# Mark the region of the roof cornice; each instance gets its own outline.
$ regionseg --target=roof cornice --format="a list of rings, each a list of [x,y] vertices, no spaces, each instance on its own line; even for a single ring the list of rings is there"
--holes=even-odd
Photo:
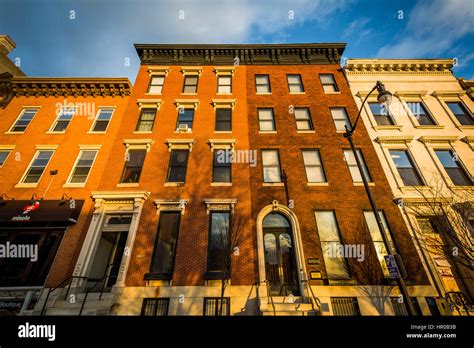
[[[454,61],[451,59],[348,59],[345,64],[344,68],[347,74],[384,74],[388,73],[401,74],[411,74],[415,73],[422,74],[452,74],[451,67],[452,69]]]
[[[83,96],[85,97],[90,96],[126,96],[130,95],[132,86],[130,82],[127,78],[59,78],[55,77],[51,78],[35,77],[13,77],[11,80],[11,88],[14,96],[66,96],[74,96],[72,97]]]
[[[273,65],[320,64],[340,64],[340,60],[345,48],[345,43],[304,43],[300,44],[134,44],[142,64],[173,65]]]

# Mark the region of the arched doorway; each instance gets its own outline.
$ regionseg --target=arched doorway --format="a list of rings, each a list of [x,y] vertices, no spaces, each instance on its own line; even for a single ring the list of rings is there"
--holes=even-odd
[[[293,233],[291,225],[287,218],[283,214],[276,212],[271,212],[264,217],[262,224],[265,270],[265,278],[270,284],[270,290],[273,296],[286,296],[292,294],[297,297],[300,294],[296,259],[295,254],[295,245],[293,239]]]

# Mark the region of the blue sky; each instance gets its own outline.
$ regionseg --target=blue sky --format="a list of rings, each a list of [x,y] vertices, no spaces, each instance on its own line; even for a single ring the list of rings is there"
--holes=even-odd
[[[412,1],[336,0],[219,0],[153,0],[0,0],[0,33],[10,35],[18,46],[10,55],[11,59],[20,58],[21,68],[26,74],[33,76],[127,76],[133,83],[140,63],[133,46],[134,43],[283,43],[306,42],[347,42],[345,58],[457,58],[458,66],[454,68],[455,76],[474,79],[474,0],[422,0]]]

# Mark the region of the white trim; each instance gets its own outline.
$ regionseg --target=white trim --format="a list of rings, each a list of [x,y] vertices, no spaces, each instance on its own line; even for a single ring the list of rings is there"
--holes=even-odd
[[[181,72],[183,75],[184,76],[191,75],[195,75],[200,76],[202,71],[202,67],[200,66],[182,66],[181,68]]]
[[[196,141],[193,139],[166,139],[166,143],[168,146],[169,153],[170,151],[177,149],[177,150],[182,149],[189,150],[189,152],[192,152],[192,149]]]
[[[21,111],[20,113],[15,120],[8,130],[8,131],[5,132],[5,134],[23,134],[36,116],[40,108],[40,106],[23,106]],[[24,131],[14,131],[12,130],[25,111],[31,109],[36,109],[36,113],[35,114],[26,127]]]
[[[30,161],[21,178],[17,184],[14,186],[20,188],[32,187],[36,187],[39,183],[43,177],[44,173],[55,153],[55,149],[57,149],[57,144],[56,147],[44,147],[47,145],[37,145],[36,148],[37,149],[33,157]],[[54,151],[46,164],[46,165],[40,177],[36,183],[25,183],[23,182],[26,177],[27,173],[40,151],[49,151],[47,150]]]
[[[212,101],[213,109],[215,110],[218,108],[229,108],[233,110],[234,110],[235,105],[236,101],[235,99],[212,99]]]
[[[178,110],[181,108],[192,108],[195,110],[197,110],[199,103],[199,99],[175,99],[175,101],[176,109]]]
[[[143,109],[144,108],[150,108],[155,109],[158,111],[163,103],[161,99],[137,99],[137,103],[139,110]]]
[[[206,211],[207,215],[209,215],[211,211],[230,211],[232,215],[233,213],[234,215],[235,204],[236,206],[237,200],[238,199],[204,199],[204,202],[206,206]]]
[[[65,185],[67,185],[70,187],[80,187],[82,186],[78,186],[81,185],[85,186],[89,177],[99,153],[99,149],[95,148],[82,148],[80,147],[85,145],[79,145],[80,149],[73,166],[67,179]],[[75,170],[80,158],[84,152],[85,151],[95,151],[95,155],[92,163],[89,169],[89,171],[85,180],[83,183],[73,183],[69,181],[72,179],[73,173]]]
[[[161,211],[180,211],[181,215],[184,215],[186,206],[189,202],[189,199],[156,199],[155,198],[154,203],[156,206],[156,215],[158,215],[159,216]]]
[[[45,133],[52,134],[64,134],[72,121],[73,117],[77,114],[79,108],[76,106],[61,106],[52,125],[48,131]],[[62,114],[62,110],[64,110],[65,109],[75,109],[75,110],[69,121],[67,126],[66,129],[65,129],[61,131],[54,131],[55,126],[58,124],[60,115]]]

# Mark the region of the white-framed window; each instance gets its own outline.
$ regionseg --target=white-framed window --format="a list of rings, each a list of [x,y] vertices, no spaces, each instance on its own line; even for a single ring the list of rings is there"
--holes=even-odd
[[[152,75],[150,79],[150,83],[148,89],[147,94],[161,94],[162,92],[163,87],[165,78],[165,75]]]
[[[50,150],[44,149],[46,150],[38,150],[35,155],[28,168],[22,178],[21,183],[31,184],[35,184],[39,182],[46,168],[54,153],[54,150]]]
[[[345,125],[349,130],[351,129],[351,125],[345,108],[343,107],[337,107],[333,108],[330,108],[331,113],[334,123],[335,127],[338,132],[341,132],[346,130]]]
[[[350,279],[350,274],[346,258],[341,255],[340,250],[343,245],[341,242],[340,233],[334,211],[315,211],[316,223],[322,248],[325,266],[328,279],[333,280]]]
[[[114,112],[114,108],[101,107],[98,112],[96,116],[95,120],[91,129],[91,132],[106,132],[107,129],[111,119]]]
[[[186,94],[190,93],[193,94],[197,93],[199,76],[197,75],[185,75],[184,78],[182,94]]]
[[[262,157],[263,177],[265,183],[278,183],[282,182],[281,170],[279,158],[279,154],[278,150],[272,150],[262,150]]]
[[[12,126],[10,130],[10,132],[16,132],[20,133],[24,132],[36,114],[38,112],[39,108],[24,108],[15,122]]]
[[[357,165],[356,159],[351,149],[344,149],[344,158],[348,166],[352,179],[354,183],[359,183],[363,182],[362,178],[361,173]],[[364,158],[360,149],[356,149],[356,152],[359,159],[362,167],[362,171],[364,174],[368,182],[372,182],[372,179],[365,162]]]
[[[334,79],[334,78],[333,74],[320,74],[320,80],[323,87],[323,90],[326,92],[337,92],[339,91],[336,83]]]
[[[305,107],[296,107],[298,108],[294,108],[294,114],[296,122],[297,130],[314,130],[313,124],[312,121],[310,114],[309,108]]]
[[[304,89],[301,77],[301,75],[297,74],[288,74],[287,77],[288,86],[290,94],[291,93],[304,93]]]
[[[56,119],[53,125],[50,130],[50,132],[56,132],[60,133],[65,132],[74,115],[78,112],[76,107],[62,107],[59,111]]]
[[[271,93],[270,79],[268,74],[255,74],[255,79],[256,93]]]
[[[322,183],[327,182],[319,151],[318,149],[303,149],[302,152],[304,164],[308,182],[311,183]]]
[[[92,167],[98,152],[98,150],[81,150],[76,160],[75,164],[68,180],[68,183],[75,184],[81,184],[86,183]]]
[[[259,125],[259,129],[261,132],[270,131],[276,131],[276,126],[274,117],[274,113],[272,108],[260,108],[258,109],[257,109]]]
[[[225,76],[217,76],[218,86],[217,92],[220,94],[231,94],[232,92],[232,76],[228,75],[223,75]]]
[[[141,132],[150,132],[153,130],[157,109],[153,108],[144,108],[140,110],[140,114],[138,122],[136,127],[136,131]]]

